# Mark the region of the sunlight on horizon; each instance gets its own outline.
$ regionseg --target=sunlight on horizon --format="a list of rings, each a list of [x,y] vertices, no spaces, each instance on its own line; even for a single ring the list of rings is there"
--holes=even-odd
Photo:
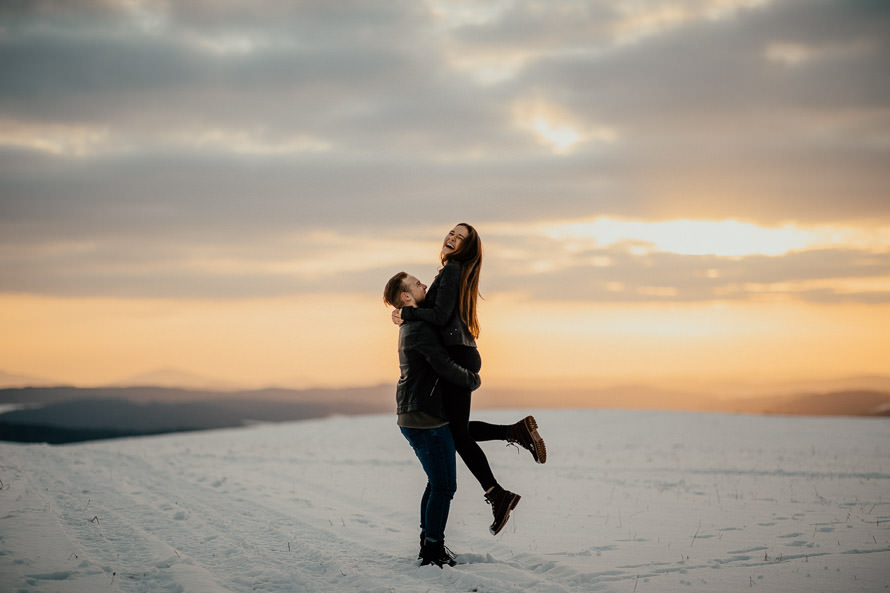
[[[860,248],[881,251],[890,250],[890,228],[865,229],[846,226],[824,225],[801,226],[789,224],[778,227],[766,227],[734,220],[709,221],[705,220],[676,220],[653,222],[607,218],[598,218],[590,221],[549,224],[540,227],[541,231],[550,238],[592,246],[614,245],[623,241],[638,241],[652,244],[656,251],[688,255],[713,255],[727,257],[754,255],[778,256],[795,251],[827,247],[835,245],[856,246]]]

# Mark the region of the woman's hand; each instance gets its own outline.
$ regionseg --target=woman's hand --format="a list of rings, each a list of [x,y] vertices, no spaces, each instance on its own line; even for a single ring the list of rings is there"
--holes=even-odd
[[[394,309],[391,316],[393,323],[398,326],[402,324],[404,322],[403,321],[401,317],[401,310],[399,309]]]

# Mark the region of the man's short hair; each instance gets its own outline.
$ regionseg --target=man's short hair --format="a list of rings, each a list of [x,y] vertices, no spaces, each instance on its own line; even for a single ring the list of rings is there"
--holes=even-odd
[[[404,282],[408,275],[406,272],[402,271],[394,275],[387,283],[384,289],[383,295],[383,299],[385,303],[398,309],[402,307],[403,303],[400,297],[401,293],[407,291]]]

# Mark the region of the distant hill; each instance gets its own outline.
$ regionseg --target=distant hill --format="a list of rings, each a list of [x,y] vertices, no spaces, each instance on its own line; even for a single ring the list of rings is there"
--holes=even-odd
[[[753,413],[826,416],[890,416],[890,393],[860,390],[862,391],[845,391],[766,398],[755,398],[748,400],[737,400],[735,411]]]
[[[54,382],[46,379],[30,376],[17,374],[13,374],[0,370],[0,384],[3,388],[12,387],[39,386],[54,385]]]
[[[591,390],[561,390],[558,394],[544,393],[534,390],[515,390],[491,389],[474,397],[473,404],[476,408],[488,407],[505,408],[538,408],[557,407],[666,410],[681,411],[702,411],[820,416],[890,416],[890,392],[874,390],[844,390],[816,393],[778,394],[766,397],[719,397],[705,393],[654,388],[646,386],[625,385]],[[559,397],[558,404],[554,406],[555,394]]]
[[[333,390],[302,390],[272,389],[225,393],[151,387],[82,389],[70,387],[29,388],[0,390],[0,403],[25,403],[31,406],[0,414],[0,440],[24,442],[45,442],[55,444],[100,439],[241,426],[251,422],[281,422],[323,417],[335,414],[361,414],[391,412],[395,409],[393,386],[379,387]]]
[[[298,390],[279,388],[233,391],[222,391],[206,389],[192,389],[157,386],[104,387],[84,388],[67,386],[29,387],[0,389],[0,403],[42,404],[73,400],[100,399],[120,399],[137,402],[167,402],[176,403],[206,400],[242,400],[296,402],[335,401],[345,404],[373,404],[382,402],[394,405],[394,384],[365,387],[343,388],[319,388]]]
[[[117,387],[142,386],[148,385],[162,387],[169,387],[198,390],[228,391],[238,388],[220,381],[176,368],[159,368],[153,370],[119,379],[107,385]]]
[[[0,440],[59,443],[129,436],[241,426],[252,421],[275,422],[317,418],[335,414],[390,413],[394,411],[394,385],[380,385],[370,387],[335,389],[268,389],[226,392],[149,386],[89,388],[61,387],[31,387],[0,390],[0,404],[27,404],[22,408],[0,414]],[[474,395],[474,409],[497,408],[537,409],[553,407],[715,411],[760,414],[854,416],[890,416],[890,392],[857,390],[723,400],[698,394],[628,385],[604,389],[560,391],[558,402],[553,394],[532,390],[482,389]]]

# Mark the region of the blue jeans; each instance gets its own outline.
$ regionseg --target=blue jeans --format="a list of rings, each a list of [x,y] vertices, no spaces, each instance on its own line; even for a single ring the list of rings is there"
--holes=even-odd
[[[455,446],[449,425],[433,429],[418,429],[401,427],[401,431],[414,450],[428,478],[428,482],[421,500],[420,517],[420,528],[428,540],[443,541],[451,501],[456,490]]]

